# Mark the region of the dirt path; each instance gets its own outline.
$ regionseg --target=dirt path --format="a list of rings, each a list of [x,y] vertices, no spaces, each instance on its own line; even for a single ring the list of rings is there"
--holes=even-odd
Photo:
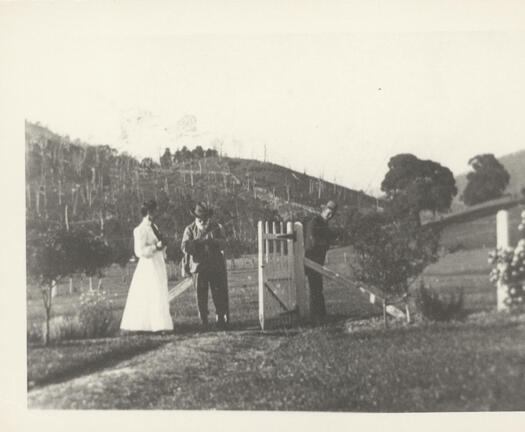
[[[213,387],[220,387],[221,381],[234,379],[237,374],[249,373],[253,370],[265,367],[265,357],[291,337],[285,334],[263,335],[258,332],[220,332],[190,335],[176,336],[173,340],[159,348],[123,361],[112,367],[66,381],[33,390],[28,393],[28,408],[81,409],[169,409],[230,408],[234,406],[242,409],[242,400],[235,401],[235,389],[232,388],[232,394],[217,398],[213,393]],[[217,406],[217,400],[224,399],[224,406]]]

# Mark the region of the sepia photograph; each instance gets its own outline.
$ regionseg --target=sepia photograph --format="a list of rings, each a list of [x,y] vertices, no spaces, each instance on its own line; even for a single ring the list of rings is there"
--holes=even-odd
[[[18,388],[24,407],[3,395],[0,428],[12,405],[30,417],[76,414],[105,415],[109,423],[141,411],[157,419],[176,411],[178,429],[189,412],[268,416],[290,414],[274,427],[301,429],[334,427],[350,428],[357,412],[386,429],[394,413],[401,414],[407,431],[417,419],[422,429],[447,428],[439,420],[455,414],[450,430],[484,430],[478,415],[510,413],[497,423],[502,431],[525,429],[525,324],[525,7],[519,2],[417,2],[397,0],[392,2],[183,2],[0,2],[1,109],[18,117],[2,116],[20,142],[2,141],[4,208],[2,307],[2,352],[20,350],[19,360],[2,366],[9,386]],[[227,429],[231,416],[215,424],[212,416],[207,428]],[[251,419],[244,430],[259,428]]]

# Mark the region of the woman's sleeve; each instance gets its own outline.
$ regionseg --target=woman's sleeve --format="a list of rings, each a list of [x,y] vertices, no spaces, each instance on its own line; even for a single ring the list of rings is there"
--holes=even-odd
[[[141,257],[149,258],[153,256],[157,249],[155,245],[148,245],[146,241],[146,233],[142,230],[136,230],[134,233],[134,247],[135,255],[140,258]]]

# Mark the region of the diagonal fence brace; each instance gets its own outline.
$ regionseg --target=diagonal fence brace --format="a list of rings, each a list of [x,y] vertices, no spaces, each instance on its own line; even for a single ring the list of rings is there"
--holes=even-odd
[[[363,286],[356,286],[355,282],[326,267],[319,264],[305,257],[304,260],[304,265],[314,271],[324,276],[345,287],[355,288],[364,294],[369,296],[370,303],[383,307],[385,300],[385,295],[376,289],[361,287]],[[405,313],[393,305],[386,305],[386,313],[398,319],[405,319],[406,317]]]

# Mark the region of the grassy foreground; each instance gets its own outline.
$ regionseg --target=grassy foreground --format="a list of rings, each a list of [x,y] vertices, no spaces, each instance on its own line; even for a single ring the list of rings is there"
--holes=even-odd
[[[27,359],[28,373],[28,389],[39,386],[68,379],[110,366],[122,360],[158,347],[166,342],[167,336],[136,336],[64,342],[59,345],[47,347],[43,346],[29,346]]]
[[[28,393],[29,407],[119,409],[198,409],[368,411],[375,412],[525,410],[525,317],[514,317],[477,314],[464,323],[402,325],[387,329],[381,328],[377,321],[346,323],[342,321],[318,328],[304,328],[292,333],[226,332],[174,336],[159,348],[136,356],[120,363],[115,367],[64,382],[33,390]]]

